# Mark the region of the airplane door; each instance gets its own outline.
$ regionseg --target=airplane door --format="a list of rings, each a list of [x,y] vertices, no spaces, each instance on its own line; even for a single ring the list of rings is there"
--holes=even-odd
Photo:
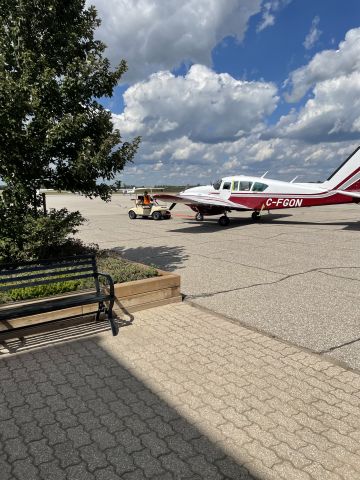
[[[225,199],[229,199],[231,192],[231,181],[224,181],[221,186],[220,192],[220,196]]]

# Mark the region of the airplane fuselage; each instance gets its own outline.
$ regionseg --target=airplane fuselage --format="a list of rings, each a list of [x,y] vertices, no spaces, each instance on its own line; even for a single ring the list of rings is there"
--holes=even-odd
[[[324,205],[349,203],[355,201],[352,197],[343,195],[332,189],[327,187],[326,182],[322,183],[296,183],[284,182],[260,177],[238,176],[224,177],[219,184],[214,186],[212,185],[190,188],[180,193],[180,196],[186,199],[192,198],[212,203],[215,200],[221,210],[221,205],[229,209],[240,210],[253,210],[257,211],[287,208],[294,208]],[[202,211],[201,205],[197,205],[195,210]],[[220,209],[213,209],[213,214],[217,214]]]

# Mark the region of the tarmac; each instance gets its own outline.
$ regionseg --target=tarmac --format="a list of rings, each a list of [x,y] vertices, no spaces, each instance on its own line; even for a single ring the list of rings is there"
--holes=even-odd
[[[105,204],[100,199],[91,200],[72,195],[48,195],[48,206],[65,207],[81,211],[88,221],[79,234],[87,242],[97,243],[103,248],[115,249],[126,258],[143,263],[152,264],[181,275],[181,289],[187,300],[238,321],[245,325],[321,354],[328,355],[350,367],[360,369],[360,324],[359,320],[360,302],[360,207],[354,204],[310,208],[288,209],[264,215],[259,223],[253,223],[248,212],[230,213],[231,223],[229,227],[219,227],[216,217],[207,217],[203,223],[196,222],[192,211],[184,205],[178,205],[172,210],[173,218],[164,222],[142,219],[130,220],[127,214],[132,203],[128,195],[115,195],[111,203]]]
[[[114,248],[125,257],[180,273],[186,301],[136,313],[120,330],[118,337],[112,337],[106,324],[89,324],[30,338],[24,346],[11,343],[16,353],[0,355],[0,480],[16,479],[123,480],[147,479],[356,480],[360,477],[360,400],[358,304],[359,300],[358,207],[350,206],[287,211],[264,218],[255,225],[246,214],[236,214],[229,228],[220,228],[214,219],[200,224],[189,218],[187,210],[179,209],[172,220],[158,222],[142,219],[131,221],[127,218],[128,198],[116,196],[109,205],[69,195],[48,196],[48,204],[78,209],[90,220],[79,234],[84,240],[98,243],[104,248]]]

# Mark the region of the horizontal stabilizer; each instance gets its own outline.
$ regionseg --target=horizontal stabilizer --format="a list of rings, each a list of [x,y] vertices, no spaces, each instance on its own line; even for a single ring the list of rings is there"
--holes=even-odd
[[[349,191],[339,190],[335,190],[335,192],[343,195],[355,198],[359,198],[360,200],[360,191]]]

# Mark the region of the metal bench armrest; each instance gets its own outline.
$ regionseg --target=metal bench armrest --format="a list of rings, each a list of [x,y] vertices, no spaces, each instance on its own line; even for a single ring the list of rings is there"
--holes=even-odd
[[[111,297],[113,297],[115,296],[114,287],[114,282],[112,278],[109,274],[106,274],[98,272],[97,275],[100,276],[105,277],[107,279],[109,287],[110,287],[110,293]]]

